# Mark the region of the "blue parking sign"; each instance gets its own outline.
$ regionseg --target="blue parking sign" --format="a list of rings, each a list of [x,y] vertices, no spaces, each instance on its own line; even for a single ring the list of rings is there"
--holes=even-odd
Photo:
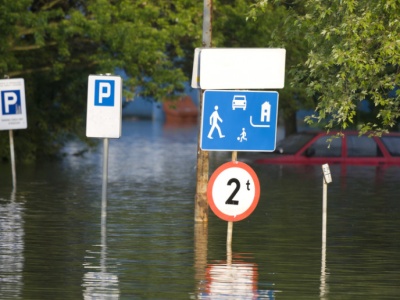
[[[113,80],[95,80],[94,83],[95,86],[94,91],[94,96],[95,106],[114,106],[114,99],[115,81]]]
[[[21,101],[20,90],[9,90],[7,91],[0,91],[1,105],[3,114],[6,115],[11,115],[20,114],[22,113],[21,106]]]
[[[243,91],[205,90],[203,97],[203,105],[201,125],[201,137],[200,146],[203,150],[214,151],[260,151],[271,152],[275,150],[278,112],[278,93],[269,91]]]

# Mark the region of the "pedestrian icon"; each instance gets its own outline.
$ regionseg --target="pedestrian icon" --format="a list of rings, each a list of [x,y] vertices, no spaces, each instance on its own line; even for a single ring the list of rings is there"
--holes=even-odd
[[[210,122],[211,128],[209,132],[207,137],[210,139],[213,139],[212,134],[215,129],[217,129],[218,133],[220,138],[224,138],[226,136],[221,133],[221,130],[218,124],[218,121],[222,123],[223,121],[220,117],[218,113],[218,106],[216,106],[214,107],[214,111],[211,115],[210,118]]]
[[[246,134],[247,136],[245,129],[246,128],[242,128],[242,131],[240,135],[237,139],[238,141],[242,142],[243,140],[247,141]]]

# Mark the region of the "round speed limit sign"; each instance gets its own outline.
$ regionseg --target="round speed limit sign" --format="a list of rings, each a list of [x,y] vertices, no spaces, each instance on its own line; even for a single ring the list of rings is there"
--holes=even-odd
[[[232,161],[221,165],[212,175],[209,181],[207,189],[207,196],[209,205],[213,212],[220,218],[226,221],[239,221],[249,216],[254,210],[258,204],[260,193],[260,187],[258,177],[250,166],[242,162]]]

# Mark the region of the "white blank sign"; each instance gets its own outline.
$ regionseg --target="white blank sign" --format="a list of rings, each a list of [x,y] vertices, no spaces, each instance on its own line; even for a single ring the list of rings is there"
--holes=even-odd
[[[286,50],[281,48],[204,48],[196,51],[198,51],[199,58],[197,62],[199,66],[194,65],[195,70],[198,66],[197,74],[201,78],[192,79],[192,84],[198,82],[201,89],[279,89],[284,87],[285,65]]]

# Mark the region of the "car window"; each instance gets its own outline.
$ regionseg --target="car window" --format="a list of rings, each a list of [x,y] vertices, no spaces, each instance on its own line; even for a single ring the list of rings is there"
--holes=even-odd
[[[382,156],[382,154],[377,144],[374,139],[367,136],[348,135],[350,136],[347,136],[347,153],[348,157],[378,157]]]
[[[381,137],[381,139],[384,144],[392,156],[400,156],[400,137],[394,136],[383,136],[385,137]]]
[[[278,143],[276,148],[278,152],[286,154],[295,154],[295,153],[315,136],[315,134],[299,133],[300,134],[296,134],[290,135],[286,138]]]
[[[312,157],[341,157],[342,138],[333,136],[323,136],[318,139],[305,151],[304,155]]]

